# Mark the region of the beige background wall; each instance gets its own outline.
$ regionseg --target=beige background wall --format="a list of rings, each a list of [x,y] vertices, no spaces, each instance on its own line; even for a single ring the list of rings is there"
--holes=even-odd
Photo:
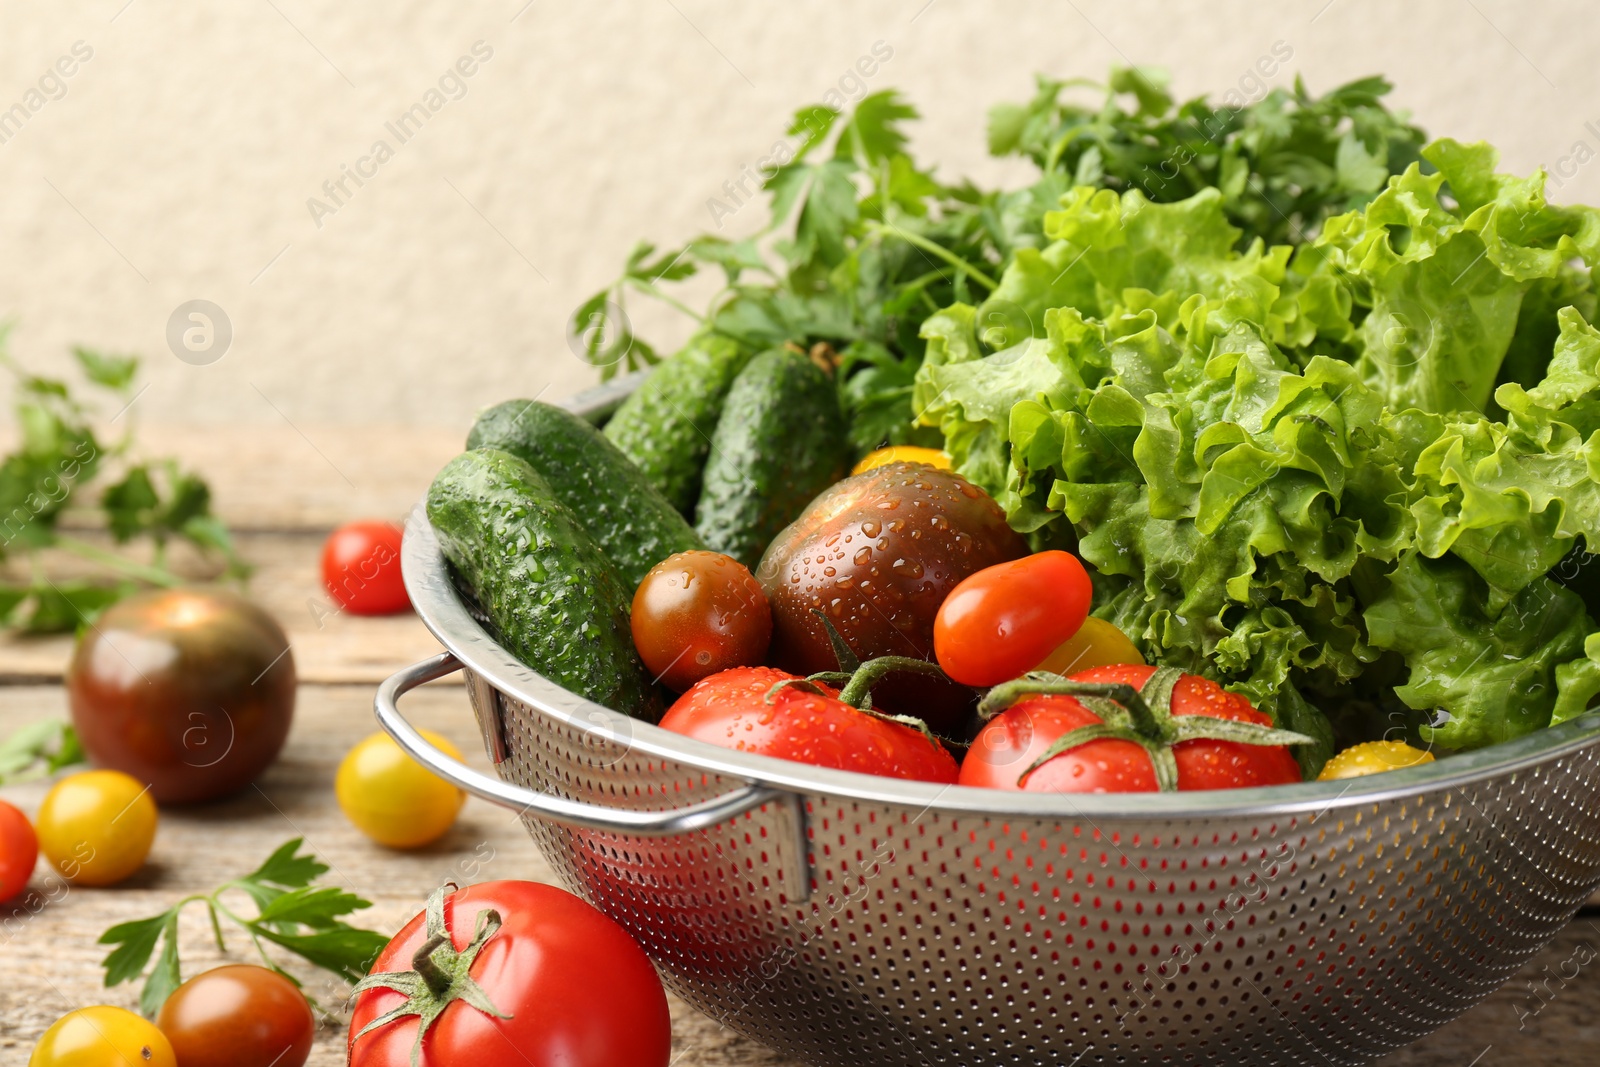
[[[568,351],[564,325],[574,305],[611,278],[634,239],[677,242],[712,224],[705,203],[779,137],[793,108],[821,97],[878,40],[894,51],[868,88],[901,87],[925,113],[914,142],[945,176],[1020,177],[984,156],[981,123],[990,103],[1029,95],[1033,70],[1091,76],[1124,59],[1169,67],[1180,94],[1229,89],[1279,40],[1315,90],[1376,71],[1398,83],[1394,98],[1434,132],[1497,143],[1515,170],[1555,164],[1581,139],[1600,150],[1600,25],[1584,2],[1545,3],[1343,0],[1276,3],[982,3],[953,0],[727,3],[696,0],[338,3],[327,0],[97,0],[78,4],[0,2],[0,110],[28,102],[41,77],[52,94],[0,148],[0,309],[17,319],[11,350],[31,366],[58,366],[71,342],[144,353],[150,385],[137,410],[150,423],[402,422],[461,427],[476,407],[508,395],[573,391],[596,375]],[[220,304],[234,325],[232,348],[214,364],[193,367],[168,352],[164,330],[174,307],[196,297]],[[493,53],[406,144],[384,129],[478,43]],[[318,225],[306,203],[365,156],[381,137],[396,153]],[[1583,166],[1555,197],[1600,202],[1600,165]],[[79,41],[94,54],[59,84],[45,76]],[[681,328],[642,312],[634,321],[651,338],[669,343]],[[755,228],[759,208],[727,219],[725,234]]]

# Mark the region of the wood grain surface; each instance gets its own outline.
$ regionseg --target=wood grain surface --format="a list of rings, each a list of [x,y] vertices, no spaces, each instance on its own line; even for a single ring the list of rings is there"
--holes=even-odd
[[[0,1067],[22,1067],[42,1029],[68,1009],[95,1003],[134,1005],[135,987],[102,988],[100,933],[114,923],[157,913],[188,892],[203,891],[254,868],[274,847],[297,835],[332,868],[325,880],[361,894],[374,905],[353,917],[356,923],[390,933],[419,909],[428,891],[447,879],[461,883],[509,877],[552,880],[550,870],[512,815],[473,799],[445,839],[416,853],[396,853],[368,842],[343,819],[333,799],[333,772],[346,749],[376,728],[371,711],[373,684],[393,669],[437,651],[437,644],[413,616],[363,620],[330,611],[317,579],[317,555],[326,526],[339,514],[339,489],[363,502],[367,514],[401,516],[453,443],[447,439],[397,441],[389,454],[404,461],[390,466],[348,458],[375,452],[373,441],[330,434],[317,442],[348,470],[341,474],[295,435],[284,434],[276,467],[265,444],[232,455],[207,470],[224,502],[249,497],[257,502],[223,509],[235,523],[256,528],[240,535],[241,548],[258,567],[250,590],[289,630],[302,681],[294,729],[282,758],[255,785],[228,801],[204,807],[166,810],[150,862],[135,878],[115,888],[49,891],[43,863],[35,874],[33,899],[0,912]],[[1380,1061],[1390,1067],[1491,1067],[1496,1064],[1590,1065],[1600,1060],[1600,924],[1585,914],[1500,991],[1449,1027]],[[70,639],[0,640],[0,736],[30,721],[66,714],[59,678],[71,650]],[[673,1000],[675,1067],[799,1067]],[[413,721],[450,737],[480,767],[488,766],[461,686],[447,681],[426,687],[408,700]],[[327,1012],[310,1063],[322,1067],[344,1063],[343,988],[307,969],[299,970]],[[182,938],[186,975],[222,961],[197,911],[184,918]],[[43,782],[0,788],[0,795],[32,814],[45,792]],[[264,468],[273,491],[292,498],[276,518],[250,491]],[[234,939],[228,959],[249,959],[243,940]],[[353,471],[364,483],[354,494],[343,479]]]

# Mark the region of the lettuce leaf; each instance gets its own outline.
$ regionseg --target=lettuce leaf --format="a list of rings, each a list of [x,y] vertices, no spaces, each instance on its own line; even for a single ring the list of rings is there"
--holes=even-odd
[[[1070,537],[1097,571],[1096,613],[1122,627],[1151,660],[1211,676],[1317,742],[1298,753],[1308,775],[1331,753],[1336,730],[1317,708],[1359,703],[1400,708],[1412,735],[1451,749],[1494,743],[1576,714],[1600,696],[1600,643],[1583,590],[1551,570],[1600,540],[1600,333],[1586,321],[1595,304],[1587,269],[1600,250],[1600,213],[1545,203],[1541,179],[1495,175],[1493,150],[1441,140],[1423,150],[1436,173],[1413,166],[1392,178],[1364,209],[1328,219],[1320,236],[1297,251],[1241,243],[1214,188],[1170,204],[1083,186],[1067,192],[1043,223],[1049,246],[1018,254],[984,304],[950,306],[924,323],[927,353],[912,400],[922,422],[938,426],[958,469],[997,496],[1017,530]]]

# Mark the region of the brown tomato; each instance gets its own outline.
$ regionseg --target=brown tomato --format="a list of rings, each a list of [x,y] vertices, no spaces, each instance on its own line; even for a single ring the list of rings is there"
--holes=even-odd
[[[91,760],[99,766],[119,770],[149,784],[154,798],[161,803],[188,803],[213,799],[246,788],[277,756],[287,736],[294,708],[296,673],[284,631],[264,610],[235,594],[219,590],[179,589],[147,592],[116,603],[81,637],[68,670],[67,686],[74,725]]]
[[[1027,554],[1027,545],[1007,524],[1003,512],[992,498],[960,475],[924,464],[896,462],[844,479],[821,495],[771,544],[756,573],[771,603],[773,618],[772,663],[799,674],[839,669],[825,627],[815,612],[823,612],[859,659],[895,654],[933,660],[933,622],[950,589],[973,572]],[[874,702],[885,709],[922,718],[938,732],[956,733],[973,702],[973,691],[946,680],[903,674],[874,689]]]

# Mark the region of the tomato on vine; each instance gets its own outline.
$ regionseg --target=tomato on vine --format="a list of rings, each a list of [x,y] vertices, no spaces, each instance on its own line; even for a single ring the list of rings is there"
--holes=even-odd
[[[1084,671],[1068,679],[1040,672],[991,689],[979,711],[991,717],[974,741],[962,765],[959,782],[963,785],[1035,792],[1134,792],[1223,789],[1300,782],[1300,770],[1287,746],[1312,740],[1300,734],[1273,728],[1270,719],[1238,694],[1227,692],[1211,680],[1169,668],[1120,664]]]

